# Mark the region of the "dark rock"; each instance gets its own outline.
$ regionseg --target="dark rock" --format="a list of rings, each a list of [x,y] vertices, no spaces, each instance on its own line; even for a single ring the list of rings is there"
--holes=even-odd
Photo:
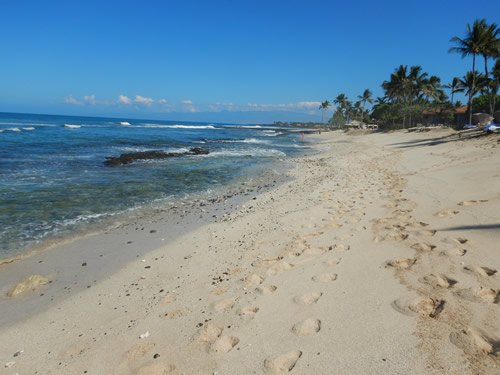
[[[205,155],[209,154],[209,151],[198,147],[194,147],[196,148],[191,148],[188,152],[180,153],[166,153],[162,151],[149,151],[132,153],[128,153],[122,154],[118,157],[106,157],[107,160],[104,163],[105,166],[115,166],[125,164],[129,164],[136,160],[147,160],[164,159],[168,158],[184,156],[193,155]]]

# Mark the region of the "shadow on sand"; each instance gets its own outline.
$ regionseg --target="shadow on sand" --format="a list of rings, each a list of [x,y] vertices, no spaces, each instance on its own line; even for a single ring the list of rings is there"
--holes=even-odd
[[[477,225],[469,225],[459,226],[447,228],[440,229],[440,231],[447,231],[468,230],[496,230],[500,229],[500,222],[499,224],[495,224]]]
[[[497,133],[489,134],[480,130],[468,130],[466,131],[462,131],[444,136],[437,137],[424,139],[418,139],[409,141],[390,144],[390,146],[394,146],[397,148],[405,148],[416,147],[433,146],[445,143],[468,140],[485,138],[493,136]],[[500,143],[500,137],[499,140]]]

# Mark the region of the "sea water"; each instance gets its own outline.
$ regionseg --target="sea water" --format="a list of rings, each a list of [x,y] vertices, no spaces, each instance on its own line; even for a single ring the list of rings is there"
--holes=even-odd
[[[285,163],[288,157],[301,155],[309,147],[298,135],[280,127],[251,125],[246,126],[225,124],[197,123],[148,120],[0,113],[0,258],[17,254],[51,239],[71,236],[92,226],[110,222],[109,218],[130,217],[135,211],[170,204],[196,196],[207,196],[233,184],[240,184],[279,164]],[[160,160],[136,161],[132,164],[110,167],[103,164],[107,156],[116,157],[123,153],[158,150],[168,152],[184,153],[193,147],[200,147],[209,151],[208,155],[184,156]]]

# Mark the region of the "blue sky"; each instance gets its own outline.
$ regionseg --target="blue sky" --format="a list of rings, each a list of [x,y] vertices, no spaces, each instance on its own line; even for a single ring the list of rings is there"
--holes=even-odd
[[[229,122],[269,122],[281,120],[320,121],[319,101],[332,100],[341,92],[353,100],[368,87],[376,97],[384,95],[380,86],[399,65],[421,65],[424,71],[441,77],[443,84],[471,69],[471,60],[449,53],[451,36],[465,36],[466,24],[485,17],[489,23],[499,22],[500,1],[425,1],[415,2],[393,1],[376,2],[372,1],[343,2],[325,1],[90,1],[18,1],[2,2],[0,6],[0,29],[2,54],[0,60],[0,111],[13,112],[66,114]],[[479,58],[477,67],[482,69],[485,63]]]

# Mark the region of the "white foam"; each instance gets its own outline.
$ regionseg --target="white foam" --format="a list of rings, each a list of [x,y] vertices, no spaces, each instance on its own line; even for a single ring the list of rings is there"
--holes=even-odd
[[[23,127],[22,130],[30,131],[35,130],[35,127]]]
[[[246,150],[232,150],[214,151],[207,155],[202,155],[205,157],[240,157],[244,156],[257,157],[284,157],[287,155],[283,152],[278,150],[272,149],[250,149]]]
[[[59,126],[55,124],[34,123],[28,123],[10,122],[0,122],[0,125],[5,125],[24,126]]]
[[[254,138],[246,138],[248,139],[244,139],[224,140],[214,140],[214,142],[221,143],[238,143],[257,144],[269,144],[269,141],[265,140],[261,140]]]
[[[131,124],[128,122],[120,122],[120,125],[126,126],[130,126]]]
[[[155,151],[159,151],[169,153],[185,153],[190,151],[190,148],[164,148],[144,147],[122,146],[115,146],[111,148],[118,150],[120,152],[140,152]]]
[[[20,129],[16,127],[17,128],[10,128],[4,129],[5,131],[20,132],[21,132],[21,129]]]
[[[201,126],[187,125],[171,125],[151,124],[147,124],[147,123],[141,126],[132,126],[134,127],[155,128],[164,128],[183,129],[216,129],[214,126],[210,125]]]
[[[79,128],[82,126],[80,125],[64,124],[63,126],[67,128]]]

